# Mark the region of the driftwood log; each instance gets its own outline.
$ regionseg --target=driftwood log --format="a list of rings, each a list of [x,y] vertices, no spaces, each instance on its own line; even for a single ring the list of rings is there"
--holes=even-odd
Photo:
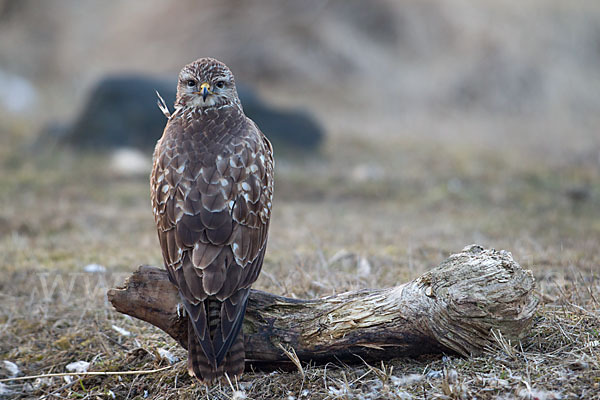
[[[515,342],[525,334],[530,326],[539,303],[531,271],[523,270],[509,253],[472,245],[451,256],[435,268],[413,281],[393,288],[360,290],[312,300],[291,299],[255,290],[251,292],[243,328],[245,338],[246,358],[257,366],[289,360],[282,348],[292,348],[300,360],[319,362],[337,360],[347,361],[380,360],[430,353],[456,353],[466,356],[479,354],[486,349],[494,347],[499,331],[505,339]],[[146,321],[166,332],[185,348],[187,343],[187,319],[177,314],[178,291],[169,281],[165,270],[142,265],[120,288],[108,290],[108,298],[117,311]]]

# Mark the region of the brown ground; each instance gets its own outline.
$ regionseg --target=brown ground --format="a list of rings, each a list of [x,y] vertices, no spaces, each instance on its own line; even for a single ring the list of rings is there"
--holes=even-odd
[[[356,288],[389,286],[416,277],[468,243],[510,250],[522,266],[533,270],[546,303],[523,342],[478,358],[438,357],[399,360],[370,368],[365,365],[305,365],[305,380],[297,373],[247,373],[234,385],[239,394],[233,394],[229,385],[207,389],[186,377],[184,360],[175,363],[172,368],[155,374],[86,378],[69,386],[62,378],[7,383],[6,388],[21,399],[53,393],[61,397],[108,398],[110,390],[119,398],[179,398],[194,393],[208,393],[209,398],[313,398],[411,398],[455,396],[486,398],[536,395],[541,398],[590,397],[600,389],[598,280],[600,229],[600,171],[597,158],[571,155],[565,161],[547,157],[534,147],[511,150],[508,146],[463,141],[433,140],[410,134],[361,136],[334,132],[321,155],[298,159],[281,159],[278,164],[275,208],[264,272],[254,287],[288,296],[313,297]],[[66,364],[80,360],[91,362],[93,371],[145,370],[170,365],[156,354],[163,347],[182,360],[187,356],[169,337],[150,326],[115,313],[105,300],[105,288],[120,282],[140,263],[160,265],[161,259],[150,212],[147,175],[125,176],[106,167],[109,157],[56,150],[32,157],[8,150],[20,147],[21,136],[3,136],[3,166],[0,178],[2,277],[0,289],[2,295],[0,358],[16,363],[24,375],[65,371]],[[107,273],[84,273],[83,266],[92,263],[105,265]],[[364,259],[370,264],[370,271],[357,274]],[[112,325],[131,331],[130,337],[119,334]],[[455,381],[453,389],[443,386]]]
[[[88,361],[92,371],[129,371],[171,367],[156,373],[84,378],[68,383],[61,377],[0,384],[0,398],[152,398],[263,399],[600,398],[600,134],[600,51],[598,46],[600,9],[595,1],[513,0],[479,2],[476,8],[460,0],[379,2],[386,5],[366,19],[361,2],[332,1],[326,6],[297,10],[291,1],[282,10],[270,4],[227,14],[227,2],[210,2],[214,15],[191,13],[191,3],[155,1],[143,10],[129,2],[3,2],[30,5],[1,21],[0,40],[2,69],[25,76],[41,91],[34,111],[15,115],[0,111],[0,380],[10,374],[3,361],[15,362],[23,376],[65,371],[69,362]],[[148,171],[133,173],[115,169],[110,155],[82,153],[52,147],[33,154],[28,148],[45,117],[73,115],[88,83],[109,70],[131,69],[173,73],[193,57],[210,54],[223,58],[246,80],[254,80],[264,97],[282,104],[309,107],[327,127],[329,137],[319,155],[276,154],[276,189],[270,239],[263,272],[254,287],[287,296],[314,297],[357,288],[390,286],[414,278],[471,242],[509,251],[522,266],[534,272],[544,304],[525,339],[475,358],[433,356],[374,365],[304,365],[305,379],[297,372],[248,372],[238,381],[207,389],[189,379],[185,369],[186,354],[168,336],[148,325],[113,312],[105,297],[106,289],[122,282],[139,264],[161,265],[161,257],[149,204]],[[242,43],[229,31],[219,30],[223,20],[249,38]],[[95,263],[107,268],[104,273],[84,273],[84,266]],[[180,360],[171,365],[158,351],[167,350]],[[172,45],[175,33],[185,34],[177,47]],[[272,29],[263,41],[259,40],[266,25]],[[112,326],[129,331],[127,337]]]

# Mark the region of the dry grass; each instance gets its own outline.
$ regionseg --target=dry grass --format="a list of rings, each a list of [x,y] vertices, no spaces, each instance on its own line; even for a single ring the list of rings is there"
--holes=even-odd
[[[67,382],[63,377],[0,383],[0,398],[161,399],[313,399],[600,398],[600,281],[600,181],[598,1],[437,1],[372,2],[334,1],[298,8],[297,2],[147,2],[143,8],[131,1],[93,2],[0,2],[2,70],[27,77],[40,92],[39,103],[19,116],[0,114],[0,380],[11,375],[15,365],[19,376],[66,372],[70,362],[87,361],[92,371],[164,370],[152,374],[91,376]],[[184,62],[201,55],[217,56],[230,64],[240,81],[254,82],[273,104],[310,108],[327,126],[331,138],[319,156],[278,159],[274,212],[265,266],[255,287],[286,296],[315,297],[356,288],[390,286],[414,278],[471,242],[510,251],[521,266],[533,270],[543,302],[532,329],[521,343],[509,343],[498,336],[498,347],[479,357],[431,356],[376,365],[354,364],[303,365],[291,371],[249,371],[239,380],[208,388],[191,381],[185,369],[186,354],[169,337],[149,325],[114,312],[104,297],[107,289],[122,282],[138,265],[162,263],[151,214],[147,176],[129,175],[105,167],[109,156],[49,149],[37,154],[24,150],[42,121],[75,114],[89,84],[108,71],[133,70],[174,75]],[[104,265],[105,272],[84,272],[87,264]]]
[[[138,398],[173,399],[198,397],[212,399],[324,399],[593,398],[600,394],[600,285],[597,275],[600,258],[600,185],[598,161],[594,157],[547,159],[533,148],[500,151],[493,146],[405,137],[375,144],[360,136],[333,135],[322,154],[308,159],[279,160],[275,209],[268,253],[257,288],[288,296],[315,297],[354,288],[390,286],[419,275],[471,242],[509,250],[524,267],[533,269],[545,302],[531,331],[521,343],[509,343],[498,337],[499,346],[480,357],[431,356],[399,360],[379,365],[303,364],[299,370],[266,372],[249,371],[241,379],[208,388],[191,381],[185,370],[186,353],[160,330],[114,312],[104,298],[106,289],[120,282],[140,263],[160,265],[160,256],[150,212],[147,176],[125,176],[104,167],[105,155],[82,155],[56,149],[34,157],[15,150],[24,143],[18,134],[3,137],[0,179],[0,255],[0,359],[16,363],[22,376],[66,371],[66,365],[75,361],[91,362],[90,371],[148,370],[172,365],[169,369],[146,375],[90,376],[68,382],[62,377],[6,382],[1,388],[12,398]],[[87,273],[82,268],[94,262],[107,268],[105,272]],[[171,365],[164,349],[176,359]],[[0,378],[10,375],[5,367]]]

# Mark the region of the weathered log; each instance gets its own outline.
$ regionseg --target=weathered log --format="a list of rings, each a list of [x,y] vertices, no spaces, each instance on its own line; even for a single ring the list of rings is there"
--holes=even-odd
[[[320,362],[329,360],[356,361],[360,357],[365,360],[379,360],[430,353],[457,353],[465,356],[477,354],[495,345],[494,331],[501,333],[504,338],[515,342],[523,336],[530,326],[539,303],[531,271],[523,270],[509,253],[472,245],[451,256],[435,268],[409,283],[386,289],[368,289],[311,300],[291,299],[255,290],[251,292],[243,328],[245,337],[246,358],[260,363],[288,360],[281,347],[294,348],[299,360]],[[142,265],[125,283],[123,287],[109,290],[108,297],[116,310],[151,323],[164,331],[185,347],[187,343],[187,320],[177,314],[178,291],[169,281],[165,270]]]

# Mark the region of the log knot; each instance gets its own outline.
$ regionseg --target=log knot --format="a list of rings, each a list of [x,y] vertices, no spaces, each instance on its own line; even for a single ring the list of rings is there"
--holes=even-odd
[[[445,346],[463,355],[477,354],[494,344],[494,337],[490,331],[499,330],[505,338],[514,341],[519,340],[530,326],[539,304],[539,299],[535,292],[535,280],[531,271],[522,269],[509,252],[483,248],[477,245],[472,245],[464,248],[462,252],[452,255],[436,268],[419,278],[427,296],[436,300],[430,305],[435,311],[431,313],[429,327],[438,340]]]

